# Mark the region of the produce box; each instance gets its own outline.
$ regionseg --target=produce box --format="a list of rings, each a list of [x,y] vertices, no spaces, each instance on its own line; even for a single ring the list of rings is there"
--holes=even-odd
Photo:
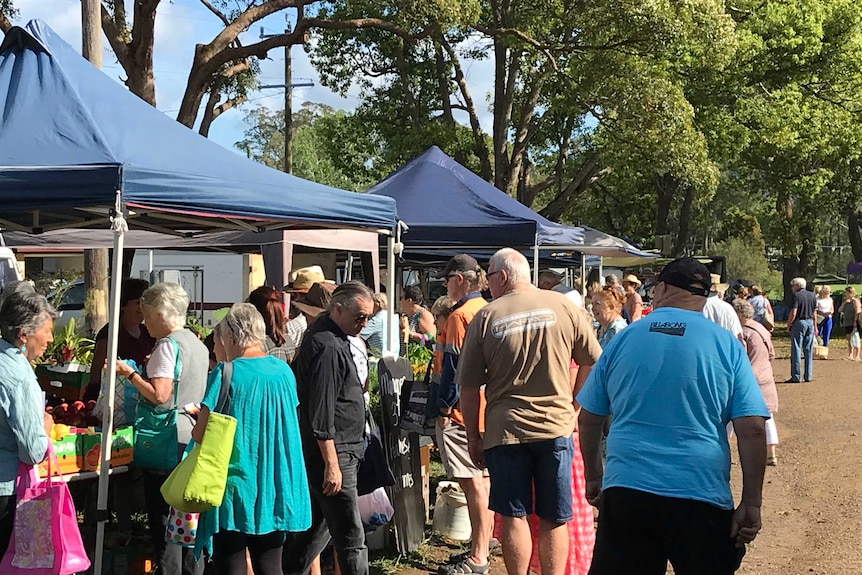
[[[51,440],[55,454],[59,464],[59,474],[65,474],[76,473],[80,470],[77,447],[78,439],[78,435],[74,434],[70,434],[59,440]],[[40,477],[47,477],[47,460],[39,465],[39,469]]]
[[[40,364],[35,367],[35,372],[41,388],[49,396],[56,396],[68,401],[80,400],[89,381],[90,373],[89,366],[76,363],[68,363],[61,365]]]
[[[82,434],[77,435],[77,444],[78,464],[82,471],[98,471],[100,467],[101,439],[101,433],[96,432],[92,433]],[[133,459],[133,426],[127,426],[115,430],[112,436],[110,466],[128,465]]]

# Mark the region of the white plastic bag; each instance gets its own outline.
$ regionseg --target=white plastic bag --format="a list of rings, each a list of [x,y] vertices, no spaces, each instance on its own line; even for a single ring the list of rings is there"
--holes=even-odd
[[[850,346],[854,348],[859,348],[860,346],[860,336],[858,330],[854,329],[851,335],[850,342]]]
[[[378,527],[385,525],[390,521],[394,513],[394,509],[386,493],[385,488],[380,487],[371,493],[358,497],[358,507],[362,521],[367,531],[372,531]]]

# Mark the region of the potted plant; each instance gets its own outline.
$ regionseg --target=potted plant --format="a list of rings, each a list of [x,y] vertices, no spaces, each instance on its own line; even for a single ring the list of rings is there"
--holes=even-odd
[[[67,387],[76,391],[86,386],[89,381],[90,366],[92,365],[94,341],[77,333],[74,318],[66,325],[54,331],[54,340],[48,347],[42,358],[35,367],[36,374],[42,384],[55,388]]]

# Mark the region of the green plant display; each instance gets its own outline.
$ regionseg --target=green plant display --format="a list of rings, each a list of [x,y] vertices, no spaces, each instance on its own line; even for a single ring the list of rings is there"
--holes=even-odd
[[[80,363],[88,366],[92,364],[93,356],[94,341],[79,334],[74,317],[67,324],[58,330],[55,326],[53,335],[54,341],[49,344],[40,363],[55,364],[61,365],[72,362]]]

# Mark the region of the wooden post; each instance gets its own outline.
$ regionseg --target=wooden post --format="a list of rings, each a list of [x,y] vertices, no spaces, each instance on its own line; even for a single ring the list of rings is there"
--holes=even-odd
[[[107,296],[108,290],[108,249],[104,248],[84,250],[84,272],[85,288],[88,295],[85,308],[88,328],[94,334],[107,322],[108,302]],[[98,68],[102,66],[101,25],[101,9],[100,0],[82,0],[82,53],[85,58]],[[122,273],[119,269],[114,273]]]

